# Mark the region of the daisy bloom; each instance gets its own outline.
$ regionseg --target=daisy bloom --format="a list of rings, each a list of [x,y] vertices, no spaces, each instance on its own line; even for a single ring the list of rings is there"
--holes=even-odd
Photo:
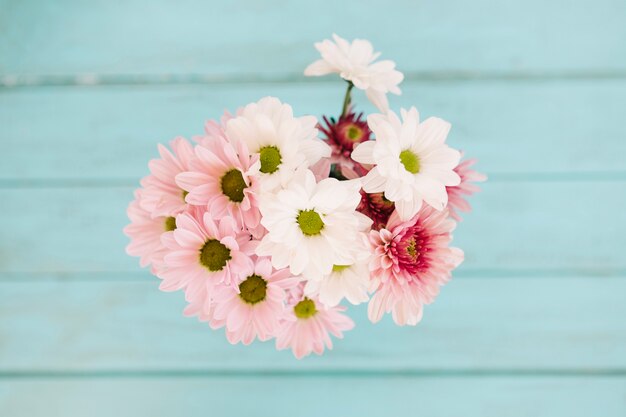
[[[167,216],[165,217],[173,216],[185,210],[187,206],[185,199],[186,192],[179,187],[174,180],[177,174],[189,170],[189,164],[194,155],[193,147],[186,139],[179,137],[170,142],[172,152],[159,143],[158,148],[161,158],[151,160],[148,165],[152,174],[142,179],[141,184],[145,190],[143,196],[141,203],[143,208],[149,212],[154,217]]]
[[[205,146],[199,145],[195,147],[195,158],[189,163],[190,171],[179,173],[176,177],[176,184],[188,193],[185,199],[189,204],[206,206],[213,219],[220,219],[225,216],[232,216],[237,220],[240,227],[247,226],[254,229],[259,223],[260,214],[256,206],[256,200],[255,193],[258,185],[254,177],[259,171],[258,155],[251,158],[245,143],[239,142],[236,149],[222,137],[215,137],[210,141],[206,141]]]
[[[456,222],[448,217],[447,211],[440,212],[426,206],[409,221],[402,221],[395,211],[392,215],[386,228],[379,231],[370,231],[370,242],[374,253],[369,265],[371,273],[373,288],[376,292],[371,299],[368,308],[368,314],[371,321],[378,322],[384,313],[391,311],[394,321],[400,325],[416,325],[421,319],[423,305],[431,303],[439,291],[439,287],[449,280],[451,273],[463,260],[463,252],[459,249],[449,247]]]
[[[280,326],[282,317],[285,307],[286,296],[285,289],[297,284],[299,279],[293,277],[287,269],[275,271],[268,258],[258,258],[254,266],[245,272],[245,277],[239,284],[237,289],[230,286],[221,286],[215,293],[215,307],[214,318],[225,322],[227,339],[233,344],[241,342],[245,345],[250,344],[255,338],[264,341],[274,337]]]
[[[461,218],[457,211],[467,212],[471,212],[471,206],[467,201],[465,197],[480,191],[479,187],[472,183],[486,181],[487,176],[477,172],[470,168],[478,161],[475,159],[470,159],[461,162],[454,170],[462,180],[459,185],[455,186],[445,187],[448,195],[448,204],[450,216],[457,221],[461,221]]]
[[[460,159],[460,152],[449,147],[444,143],[451,125],[442,119],[431,117],[420,123],[417,109],[413,107],[409,110],[401,110],[402,121],[392,110],[387,115],[377,114],[368,116],[368,123],[377,140],[360,143],[351,155],[358,163],[375,165],[362,180],[364,191],[368,193],[384,192],[385,198],[394,202],[401,219],[408,220],[416,214],[424,201],[438,210],[443,210],[447,204],[448,198],[446,187],[459,185],[460,177],[454,170]]]
[[[262,214],[261,223],[268,231],[257,248],[257,254],[261,256],[271,256],[272,263],[276,269],[289,267],[293,275],[302,275],[308,279],[320,279],[331,273],[333,265],[342,265],[351,264],[354,260],[353,246],[359,242],[359,235],[364,225],[369,226],[371,222],[355,210],[360,200],[359,181],[339,181],[333,178],[328,178],[316,183],[313,173],[308,169],[299,171],[287,187],[276,194],[262,196],[259,205]]]
[[[130,204],[127,210],[127,214],[131,223],[124,228],[124,233],[132,240],[125,249],[128,255],[140,257],[140,267],[153,266],[153,272],[157,271],[161,266],[165,252],[165,248],[161,242],[161,236],[165,233],[175,230],[175,217],[168,216],[152,217],[150,213],[141,207],[141,203],[143,195],[143,190],[139,189],[135,191],[135,198]]]
[[[381,53],[374,52],[372,44],[368,40],[356,39],[349,42],[333,33],[333,41],[327,40],[315,43],[315,48],[320,52],[322,59],[315,61],[306,68],[304,74],[308,76],[321,76],[336,73],[359,89],[364,90],[369,100],[382,112],[386,112],[388,108],[388,100],[386,95],[388,92],[399,95],[401,91],[398,86],[405,76],[395,69],[395,63],[390,60],[375,61]]]
[[[317,294],[320,302],[329,307],[333,307],[339,304],[344,298],[352,304],[356,305],[364,302],[369,299],[368,290],[370,282],[368,264],[367,260],[363,260],[350,265],[333,265],[331,274],[320,281],[309,280],[305,288],[305,294],[310,295]]]
[[[242,141],[252,154],[258,154],[260,162],[260,175],[262,188],[266,190],[274,190],[286,184],[293,176],[296,169],[301,166],[310,167],[317,163],[321,158],[330,156],[330,149],[324,142],[317,138],[317,120],[314,116],[294,117],[291,106],[282,103],[275,97],[265,97],[256,103],[252,103],[244,107],[239,115],[227,122],[225,133],[228,140],[235,144]]]
[[[347,309],[341,306],[333,307],[326,307],[314,298],[305,298],[287,307],[283,319],[283,323],[276,337],[276,346],[279,350],[291,348],[295,357],[299,359],[313,352],[319,355],[323,353],[325,348],[332,349],[331,335],[341,339],[344,331],[352,330],[354,323],[348,316],[341,314]]]
[[[351,111],[337,119],[324,117],[323,118],[324,123],[320,125],[320,130],[324,134],[326,141],[330,146],[332,151],[330,159],[331,163],[334,164],[339,174],[348,179],[353,179],[358,178],[366,174],[367,170],[350,157],[355,145],[367,141],[371,140],[371,132],[365,120],[362,119],[363,114],[356,114]]]
[[[210,296],[216,284],[237,285],[239,276],[253,263],[251,259],[257,242],[250,239],[250,235],[242,231],[233,218],[229,217],[224,217],[216,223],[207,211],[201,215],[194,213],[183,213],[176,217],[176,227],[171,238],[162,240],[167,248],[167,253],[164,257],[165,270],[159,274],[163,280],[160,287],[164,291],[173,291],[184,288],[189,298],[194,298],[195,293],[206,290]]]

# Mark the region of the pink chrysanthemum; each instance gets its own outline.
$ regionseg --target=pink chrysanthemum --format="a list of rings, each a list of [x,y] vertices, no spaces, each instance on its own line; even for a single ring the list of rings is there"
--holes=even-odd
[[[175,177],[181,172],[188,171],[190,162],[194,155],[193,147],[186,139],[179,137],[170,142],[173,153],[160,143],[158,147],[161,159],[154,159],[149,162],[150,175],[142,179],[141,184],[144,190],[141,203],[143,209],[151,213],[153,217],[168,216],[175,216],[185,210],[187,206],[185,199],[185,192],[175,183]]]
[[[375,230],[379,230],[385,227],[395,207],[394,203],[384,197],[384,193],[366,193],[361,189],[361,201],[356,209],[370,218],[373,222],[372,228]]]
[[[480,191],[480,188],[472,182],[482,182],[486,180],[487,176],[470,169],[477,161],[476,159],[469,159],[461,162],[454,170],[461,179],[461,183],[456,186],[445,187],[448,194],[448,206],[451,217],[457,221],[461,221],[462,219],[457,211],[467,212],[471,212],[471,206],[465,197]]]
[[[216,291],[214,299],[215,301],[214,320],[223,321],[226,325],[226,336],[230,343],[235,344],[241,342],[245,345],[250,344],[255,338],[265,341],[275,336],[280,326],[285,306],[286,295],[285,290],[298,284],[299,279],[292,277],[288,269],[274,270],[268,258],[258,258],[254,266],[245,272],[245,276],[236,289],[231,286],[220,286]]]
[[[161,238],[163,234],[174,230],[175,226],[175,218],[162,216],[158,217],[152,217],[150,213],[142,208],[141,204],[143,197],[143,190],[139,189],[135,191],[135,198],[130,204],[127,210],[127,214],[131,223],[124,228],[124,233],[132,240],[125,249],[128,255],[140,257],[140,267],[146,267],[152,264],[152,269],[153,273],[157,271],[162,267],[163,257],[165,253],[165,248],[161,242]]]
[[[164,269],[159,276],[163,279],[160,288],[164,291],[173,291],[185,288],[188,298],[196,299],[196,292],[207,291],[209,297],[217,284],[238,285],[238,279],[252,264],[251,256],[253,255],[257,242],[250,239],[250,234],[241,231],[232,217],[224,217],[217,224],[212,218],[210,213],[206,212],[201,216],[192,212],[179,214],[176,219],[176,227],[171,238],[162,240],[167,249],[167,253],[164,258]]]
[[[368,310],[369,319],[374,322],[379,321],[384,313],[391,311],[394,321],[400,325],[416,325],[421,319],[423,305],[432,302],[439,291],[439,287],[449,280],[451,273],[463,260],[463,251],[448,246],[452,239],[451,234],[457,223],[449,218],[446,210],[439,212],[425,205],[412,219],[402,222],[397,212],[393,213],[385,229],[370,232],[370,242],[374,253],[369,265],[375,293],[371,299]]]
[[[283,317],[284,321],[276,339],[276,346],[279,350],[291,348],[295,357],[299,359],[313,352],[319,355],[323,353],[325,348],[332,349],[331,334],[338,338],[343,338],[343,332],[354,328],[354,322],[347,316],[342,313],[347,309],[343,306],[327,307],[314,298],[304,298],[288,306]]]
[[[368,126],[366,121],[362,120],[363,114],[356,114],[351,111],[337,119],[324,117],[323,118],[324,123],[319,126],[320,131],[324,134],[326,141],[330,146],[332,151],[330,161],[335,167],[339,174],[348,179],[354,179],[365,175],[368,171],[362,165],[354,161],[350,156],[356,144],[367,141],[371,139],[371,131]]]
[[[258,182],[254,177],[258,172],[260,165],[257,154],[251,157],[244,142],[239,142],[237,150],[223,138],[215,137],[212,141],[208,141],[203,145],[195,146],[195,157],[190,163],[190,170],[176,175],[176,183],[179,187],[188,192],[186,199],[189,204],[207,206],[209,212],[214,219],[220,219],[225,216],[233,216],[241,227],[257,228],[260,220],[260,213],[256,205],[256,198],[255,194],[258,187]]]

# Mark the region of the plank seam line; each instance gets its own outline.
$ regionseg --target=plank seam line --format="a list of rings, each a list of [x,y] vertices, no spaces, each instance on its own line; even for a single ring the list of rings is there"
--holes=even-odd
[[[612,369],[453,369],[447,370],[425,369],[392,369],[370,370],[353,369],[303,370],[285,370],[273,369],[251,370],[224,369],[178,370],[133,370],[69,371],[0,371],[0,379],[79,379],[112,378],[219,378],[230,377],[234,378],[251,377],[276,377],[295,378],[308,377],[381,378],[471,378],[532,377],[554,377],[577,378],[604,377],[615,377],[622,378],[626,377],[626,369],[622,368]]]
[[[198,73],[162,74],[108,74],[88,73],[66,74],[40,74],[6,73],[0,75],[0,88],[63,86],[73,87],[78,86],[155,85],[204,84],[208,85],[231,84],[328,83],[330,79],[306,77],[299,73],[291,73],[280,75],[246,74],[222,76],[218,75]],[[405,82],[444,82],[489,81],[531,81],[588,80],[617,80],[626,79],[626,70],[609,70],[605,71],[518,72],[514,71],[500,72],[476,71],[413,71],[405,72]]]

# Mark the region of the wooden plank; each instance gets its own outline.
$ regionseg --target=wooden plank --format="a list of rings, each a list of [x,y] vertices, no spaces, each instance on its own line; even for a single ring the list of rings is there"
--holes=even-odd
[[[212,331],[206,325],[182,316],[184,301],[181,293],[161,293],[156,279],[139,282],[33,282],[0,282],[0,373],[59,372],[117,372],[140,372],[173,373],[180,372],[302,372],[306,371],[412,373],[420,374],[493,372],[520,373],[598,375],[626,369],[626,331],[624,294],[626,290],[626,280],[618,278],[556,278],[528,276],[519,278],[478,278],[453,280],[442,292],[437,301],[426,309],[423,322],[418,327],[397,327],[388,316],[375,326],[367,321],[365,305],[349,310],[358,325],[327,354],[298,361],[288,352],[275,350],[273,343],[255,343],[251,346],[230,346],[221,331]]]
[[[163,0],[147,3],[140,0],[125,1],[123,5],[106,0],[83,2],[68,0],[49,3],[4,0],[1,5],[0,73],[34,77],[49,74],[160,74],[166,78],[181,74],[198,73],[217,79],[233,77],[272,77],[299,76],[316,55],[312,43],[339,31],[344,37],[368,37],[385,57],[395,59],[400,69],[409,72],[460,72],[469,76],[486,72],[509,72],[526,74],[554,72],[622,73],[626,68],[626,4],[619,0],[596,0],[591,8],[589,2],[562,0],[546,2],[540,0],[495,2],[489,0],[434,2],[396,1],[393,6],[384,8],[355,1],[318,1],[313,3],[272,1],[209,2],[194,0],[172,3]],[[12,76],[4,79],[7,84],[15,82],[16,78]]]
[[[344,91],[343,84],[330,82],[318,84],[246,84],[242,85],[73,88],[48,88],[6,91],[0,93],[0,140],[3,144],[4,161],[0,166],[0,180],[14,182],[70,180],[75,181],[117,180],[132,183],[147,172],[147,161],[156,155],[156,143],[168,141],[176,135],[190,136],[201,133],[205,119],[219,117],[225,107],[232,109],[266,95],[276,95],[295,106],[297,114],[338,113]],[[395,108],[417,104],[424,116],[437,115],[452,121],[453,127],[449,140],[451,144],[480,159],[479,168],[489,173],[515,175],[528,173],[566,176],[573,172],[588,177],[602,173],[618,173],[624,178],[625,167],[622,155],[626,154],[626,130],[621,113],[626,106],[626,80],[607,81],[499,82],[474,82],[408,83],[401,98],[391,98]],[[362,95],[356,95],[360,108],[371,109],[360,105],[366,101]]]
[[[626,258],[622,255],[626,243],[626,181],[598,182],[486,182],[483,192],[471,199],[475,209],[455,232],[455,244],[466,251],[466,260],[458,272],[480,274],[493,270],[502,273],[506,271],[564,271],[575,274],[610,275],[623,274],[626,269]],[[135,272],[139,270],[137,259],[128,256],[123,252],[128,240],[121,232],[127,221],[125,210],[132,197],[132,189],[128,187],[62,187],[58,188],[14,188],[0,189],[0,214],[6,221],[1,231],[0,272],[51,272],[68,273],[77,272],[122,271]],[[602,201],[602,213],[597,212]]]
[[[228,416],[259,415],[312,417],[323,416],[425,416],[536,417],[552,417],[556,416],[583,417],[600,414],[604,417],[620,417],[626,414],[626,378],[478,378],[404,378],[400,377],[380,378],[325,377],[299,378],[256,377],[252,378],[166,378],[148,379],[26,380],[0,381],[0,414],[13,417],[76,416],[104,417],[167,416]],[[37,394],[37,400],[33,401],[33,393]]]

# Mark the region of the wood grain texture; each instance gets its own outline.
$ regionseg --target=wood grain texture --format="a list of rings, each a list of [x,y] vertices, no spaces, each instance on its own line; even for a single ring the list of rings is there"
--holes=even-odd
[[[42,75],[107,74],[158,75],[167,80],[182,74],[202,74],[216,80],[227,78],[299,77],[306,65],[317,56],[312,44],[336,31],[346,37],[364,37],[372,40],[376,48],[397,62],[400,69],[408,73],[425,72],[436,74],[458,72],[468,76],[484,73],[579,73],[622,74],[626,69],[626,5],[622,0],[570,1],[508,1],[478,0],[469,4],[462,0],[444,2],[401,0],[386,8],[379,2],[321,0],[313,2],[264,1],[244,0],[225,2],[197,0],[176,1],[104,0],[85,2],[69,0],[51,2],[3,0],[1,4],[0,73],[15,75],[4,80],[6,84]]]
[[[204,324],[182,316],[184,301],[182,293],[162,293],[157,290],[158,280],[154,278],[139,282],[0,282],[0,372],[87,372],[131,372],[148,371],[168,373],[187,372],[202,374],[282,371],[287,373],[330,372],[337,374],[359,371],[431,373],[452,372],[562,373],[573,372],[592,374],[626,370],[626,331],[624,294],[626,290],[626,280],[617,278],[553,278],[537,276],[516,278],[457,278],[444,287],[436,303],[426,307],[424,321],[417,327],[397,327],[388,316],[378,325],[368,324],[365,306],[353,307],[350,312],[356,323],[355,329],[347,333],[344,340],[336,340],[333,352],[297,362],[288,351],[277,352],[272,343],[255,342],[251,347],[229,345],[222,331],[212,331]]]
[[[128,379],[106,378],[70,380],[18,380],[9,384],[0,379],[0,414],[13,417],[68,416],[74,415],[96,417],[175,416],[204,417],[208,415],[263,415],[268,412],[277,417],[311,417],[340,415],[345,417],[418,415],[449,417],[465,416],[498,417],[552,417],[556,416],[583,417],[598,415],[605,417],[622,417],[626,412],[626,380],[622,378],[513,378],[509,377],[489,378],[413,378],[399,377],[377,378],[330,377],[292,378],[287,377],[209,378],[179,378]],[[37,393],[37,401],[32,400],[33,393]]]
[[[232,109],[267,95],[275,95],[294,106],[296,114],[338,113],[344,89],[343,82],[337,81],[315,85],[305,83],[198,86],[55,88],[5,91],[0,96],[0,135],[5,157],[0,167],[0,181],[44,183],[67,179],[76,182],[121,181],[133,185],[139,177],[147,173],[147,160],[156,156],[156,143],[168,141],[177,135],[190,136],[202,133],[204,120],[219,117],[225,108]],[[543,176],[566,180],[616,175],[623,179],[626,175],[623,156],[626,152],[626,126],[622,121],[622,113],[626,105],[626,80],[606,81],[495,82],[479,81],[473,82],[405,83],[403,96],[391,98],[394,105],[408,107],[417,103],[424,117],[438,115],[454,124],[449,139],[451,145],[466,150],[468,155],[480,159],[479,169],[505,178],[530,179]],[[362,94],[356,94],[358,108],[371,110]],[[611,146],[602,145],[599,138],[609,138]]]

